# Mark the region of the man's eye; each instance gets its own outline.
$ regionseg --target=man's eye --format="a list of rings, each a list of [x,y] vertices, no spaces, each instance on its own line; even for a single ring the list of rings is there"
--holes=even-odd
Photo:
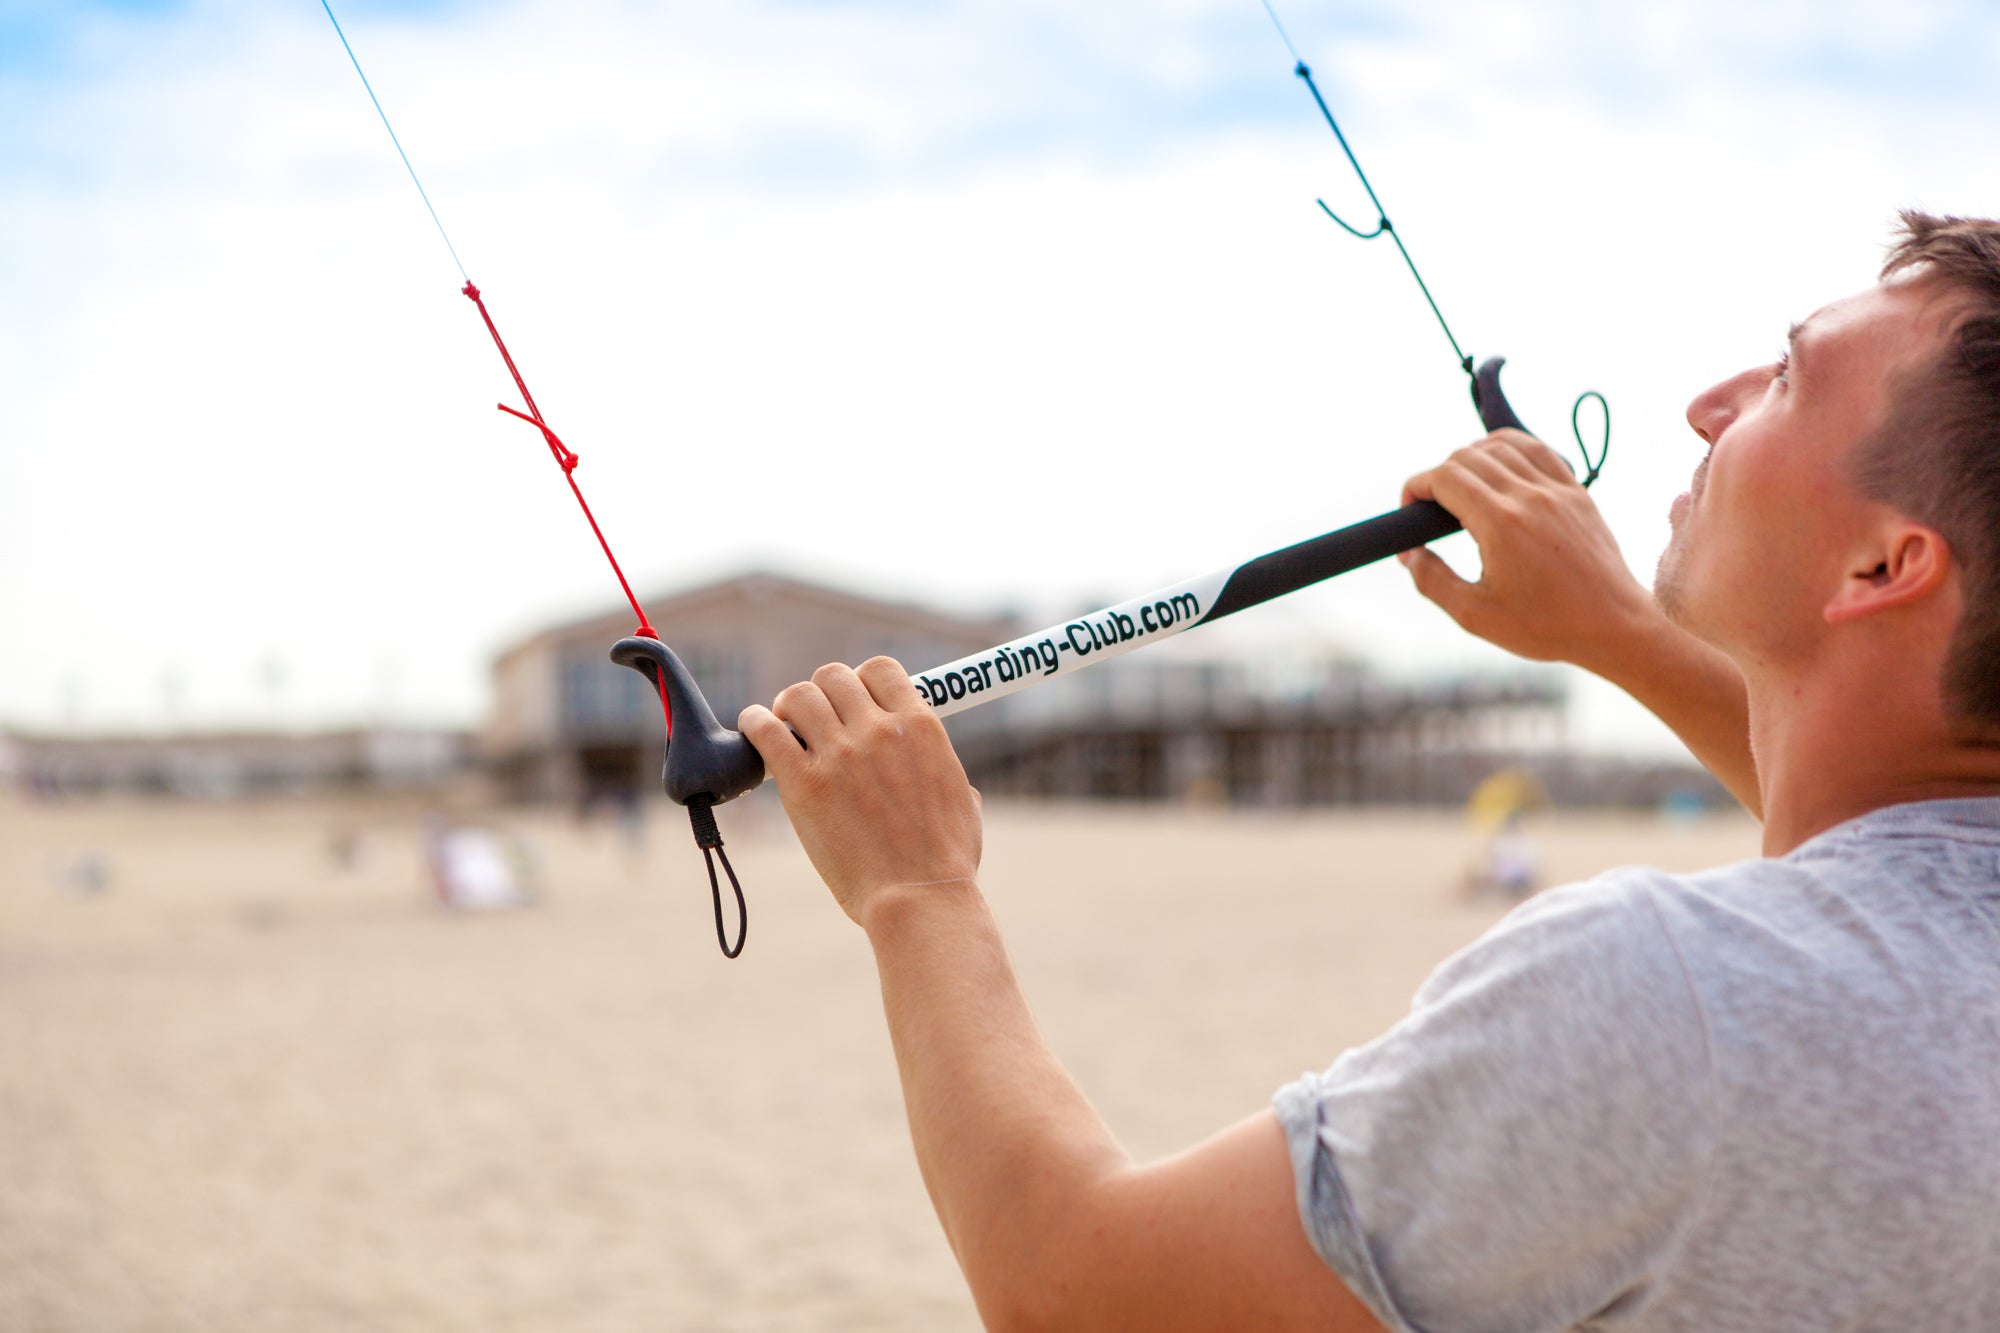
[[[1789,353],[1785,352],[1777,360],[1774,378],[1776,382],[1788,384],[1789,362]]]

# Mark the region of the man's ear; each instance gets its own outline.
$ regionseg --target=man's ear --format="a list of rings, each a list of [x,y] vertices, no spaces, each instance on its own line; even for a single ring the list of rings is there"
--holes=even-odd
[[[1882,529],[1881,539],[1859,552],[1842,587],[1823,609],[1827,624],[1841,624],[1883,611],[1910,606],[1938,592],[1946,584],[1952,568],[1949,547],[1937,530],[1899,519]]]

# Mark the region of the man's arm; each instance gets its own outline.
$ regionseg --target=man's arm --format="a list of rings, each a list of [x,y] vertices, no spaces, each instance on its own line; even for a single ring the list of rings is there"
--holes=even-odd
[[[1444,464],[1409,479],[1403,500],[1434,499],[1457,517],[1480,549],[1482,575],[1476,583],[1459,578],[1435,553],[1420,548],[1402,557],[1420,591],[1471,633],[1526,658],[1570,662],[1624,689],[1668,725],[1728,790],[1752,812],[1761,814],[1761,798],[1749,737],[1747,698],[1741,676],[1726,656],[1669,622],[1647,590],[1634,578],[1602,516],[1559,455],[1538,440],[1506,430],[1453,454]]]
[[[856,671],[830,666],[780,696],[773,710],[747,708],[739,724],[764,757],[807,852],[844,910],[864,929],[874,949],[920,1170],[983,1317],[994,1328],[1218,1328],[1379,1330],[1381,1326],[1310,1247],[1299,1215],[1287,1144],[1273,1113],[1260,1113],[1176,1158],[1150,1165],[1134,1165],[1039,1035],[1013,976],[1000,935],[975,880],[981,843],[978,804],[938,720],[894,661],[877,657]]]

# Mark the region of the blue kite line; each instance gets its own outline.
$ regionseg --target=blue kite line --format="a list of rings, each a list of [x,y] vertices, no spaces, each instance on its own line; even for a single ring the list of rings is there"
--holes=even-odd
[[[1302,59],[1287,30],[1269,0],[1261,0],[1264,9],[1291,55],[1295,63],[1302,63]]]
[[[322,0],[322,5],[368,94],[411,178],[463,278],[469,283],[470,279],[436,212],[373,89],[330,7],[329,0]]]

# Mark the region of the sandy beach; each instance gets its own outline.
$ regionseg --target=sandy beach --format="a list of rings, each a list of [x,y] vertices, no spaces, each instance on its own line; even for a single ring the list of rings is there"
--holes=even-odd
[[[539,906],[476,916],[446,914],[428,895],[418,808],[378,802],[20,804],[0,801],[0,1330],[957,1330],[978,1326],[913,1164],[866,944],[826,896],[772,807],[722,813],[752,908],[747,953],[734,963],[718,955],[702,867],[677,809],[651,811],[641,840],[552,811],[487,814],[535,868]],[[1375,811],[1300,814],[1009,806],[989,809],[984,878],[1038,1019],[1087,1092],[1137,1156],[1171,1152],[1264,1105],[1274,1087],[1394,1022],[1426,972],[1507,910],[1461,890],[1476,837],[1455,815]],[[1548,877],[1558,882],[1634,861],[1687,870],[1756,853],[1749,819],[1549,815],[1533,828]]]

